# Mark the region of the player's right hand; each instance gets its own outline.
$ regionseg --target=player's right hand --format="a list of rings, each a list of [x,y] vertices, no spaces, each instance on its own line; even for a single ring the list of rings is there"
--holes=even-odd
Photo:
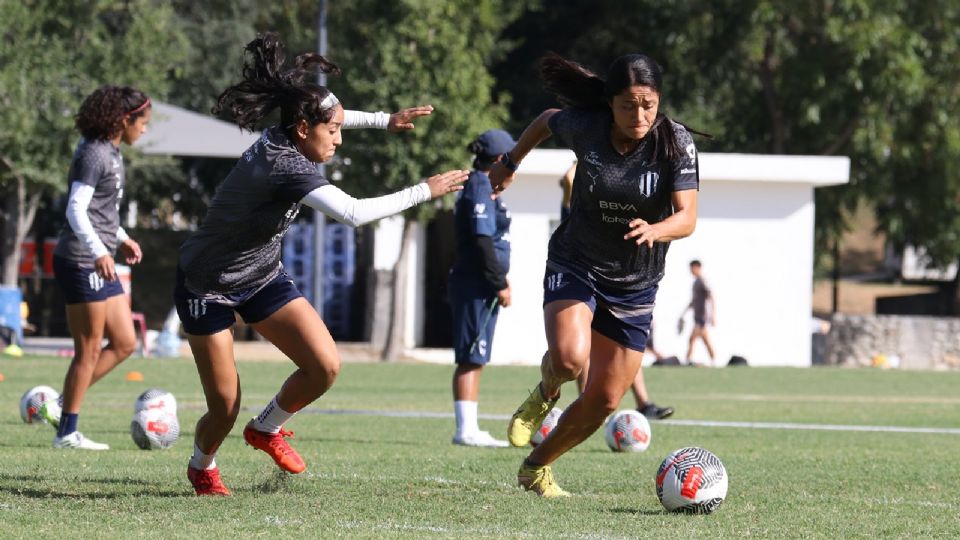
[[[95,260],[95,270],[98,275],[105,280],[112,281],[117,278],[114,260],[110,255],[105,255]]]
[[[488,175],[490,179],[493,190],[493,194],[491,198],[496,198],[511,184],[514,178],[515,172],[509,169],[501,163],[498,162],[493,164],[492,168]]]
[[[512,301],[511,287],[510,287],[509,282],[505,288],[497,292],[498,302],[501,307],[508,307],[511,305]]]
[[[469,171],[463,170],[451,170],[428,178],[426,181],[431,192],[431,198],[435,199],[452,192],[459,191],[463,189],[462,183],[465,182],[469,175]]]

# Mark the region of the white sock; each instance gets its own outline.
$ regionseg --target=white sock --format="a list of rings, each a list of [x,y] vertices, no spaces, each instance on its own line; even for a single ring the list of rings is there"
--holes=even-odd
[[[190,466],[195,469],[200,470],[212,469],[216,467],[215,458],[216,453],[215,451],[211,454],[204,454],[196,444],[195,445],[194,453],[190,461]]]
[[[475,401],[455,401],[454,404],[456,424],[456,434],[462,436],[466,434],[475,433],[479,431],[477,417],[478,403]]]
[[[271,401],[253,421],[253,427],[255,430],[267,433],[278,433],[282,427],[295,413],[285,411],[278,405],[276,396]]]

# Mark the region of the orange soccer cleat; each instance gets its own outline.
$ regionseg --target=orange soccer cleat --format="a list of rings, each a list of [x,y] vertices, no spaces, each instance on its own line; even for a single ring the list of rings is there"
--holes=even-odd
[[[307,468],[300,455],[283,439],[294,435],[293,431],[288,431],[281,428],[279,433],[266,433],[253,429],[251,420],[244,429],[243,434],[244,440],[251,446],[267,453],[281,469],[294,474],[301,473]]]
[[[228,488],[222,483],[217,466],[211,469],[201,470],[188,466],[187,475],[198,496],[230,496],[231,494]]]

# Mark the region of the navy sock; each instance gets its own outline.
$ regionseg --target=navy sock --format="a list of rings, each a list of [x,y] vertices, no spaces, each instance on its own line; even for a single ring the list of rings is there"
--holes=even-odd
[[[78,413],[63,413],[61,417],[57,433],[57,437],[63,437],[77,431],[78,417]]]

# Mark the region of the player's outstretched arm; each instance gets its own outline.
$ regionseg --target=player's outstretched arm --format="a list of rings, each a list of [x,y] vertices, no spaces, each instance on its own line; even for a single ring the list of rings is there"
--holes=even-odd
[[[310,192],[300,201],[304,204],[320,211],[339,222],[356,227],[396,214],[416,205],[452,192],[462,190],[462,184],[468,177],[470,171],[460,170],[453,170],[433,176],[418,184],[388,195],[373,198],[359,199],[353,197],[331,184],[324,185]]]
[[[430,104],[404,109],[391,114],[382,111],[374,112],[368,112],[352,110],[345,110],[342,129],[383,129],[393,132],[400,132],[412,130],[416,127],[413,122],[418,118],[429,115],[433,112],[433,108]]]
[[[561,109],[547,109],[528,125],[521,135],[513,149],[506,153],[492,168],[488,176],[494,189],[493,198],[497,196],[509,186],[520,163],[526,156],[533,149],[552,134],[548,124],[551,117]]]

